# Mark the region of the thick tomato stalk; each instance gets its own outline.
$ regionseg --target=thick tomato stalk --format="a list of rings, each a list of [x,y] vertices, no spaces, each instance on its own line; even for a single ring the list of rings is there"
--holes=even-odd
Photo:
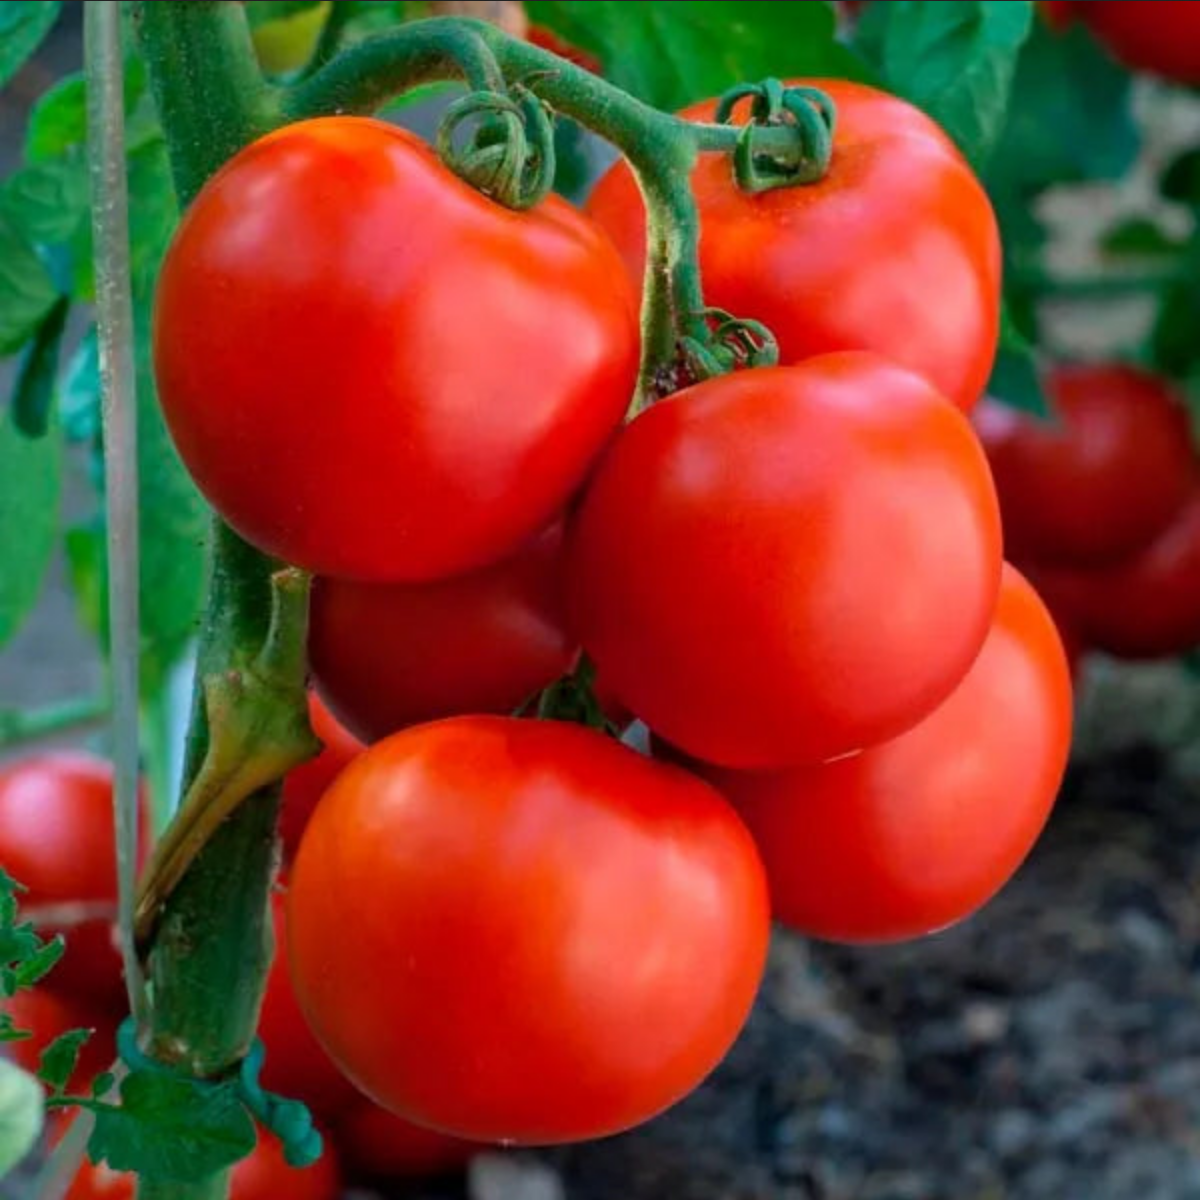
[[[604,1136],[647,1120],[692,1090],[725,1054],[747,1016],[763,970],[769,925],[765,880],[751,839],[730,806],[707,784],[582,727],[556,722],[480,716],[450,719],[409,729],[372,746],[341,774],[314,815],[294,868],[288,895],[288,948],[296,994],[314,1030],[334,1061],[375,1101],[408,1120],[471,1140],[540,1144]]]
[[[588,488],[572,527],[568,578],[573,623],[607,687],[653,730],[689,754],[728,766],[758,768],[824,760],[896,735],[932,711],[962,679],[984,641],[1000,584],[1001,536],[997,502],[984,455],[964,417],[919,376],[864,352],[822,356],[797,366],[736,372],[683,391],[640,414],[613,443]]]
[[[157,384],[166,420],[183,461],[206,497],[233,528],[257,548],[320,574],[378,581],[425,581],[480,567],[511,553],[559,513],[625,412],[635,386],[640,342],[636,296],[608,239],[593,221],[553,195],[524,213],[503,208],[452,174],[421,140],[381,120],[332,116],[286,126],[241,151],[210,180],[186,212],[164,261],[156,296],[154,346]]]
[[[1140,369],[1119,364],[1058,366],[1046,374],[1046,389],[1054,407],[1050,418],[1044,420],[989,399],[973,414],[976,427],[988,455],[1001,501],[1006,551],[1015,561],[1080,565],[1112,563],[1143,547],[1171,521],[1193,490],[1198,473],[1186,407],[1168,383]]]
[[[992,625],[979,656],[962,682],[939,708],[902,736],[842,760],[779,772],[751,773],[699,768],[734,803],[752,831],[766,865],[775,916],[808,936],[847,942],[891,942],[933,932],[961,920],[988,901],[1016,871],[1046,823],[1067,763],[1072,721],[1071,673],[1053,621],[1032,587],[1014,568],[1006,566]]]
[[[818,87],[834,101],[837,111],[832,162],[821,181],[751,195],[738,189],[726,154],[702,153],[691,178],[701,222],[700,263],[707,302],[740,316],[764,322],[776,335],[785,365],[831,351],[870,350],[919,373],[964,410],[977,403],[989,377],[999,333],[1000,243],[995,217],[984,190],[951,141],[929,117],[905,101],[847,80],[797,80],[793,85]],[[640,283],[645,261],[645,210],[631,170],[621,161],[598,183],[586,208],[612,236],[633,279]],[[707,101],[682,111],[687,120],[712,121],[717,102]],[[748,104],[741,104],[734,119],[745,122]]]
[[[364,740],[373,741],[414,723],[467,713],[509,714],[570,669],[578,644],[567,628],[563,576],[563,528],[558,521],[510,557],[481,571],[434,583],[381,585],[320,578],[313,585],[308,648],[316,686],[337,717]]]

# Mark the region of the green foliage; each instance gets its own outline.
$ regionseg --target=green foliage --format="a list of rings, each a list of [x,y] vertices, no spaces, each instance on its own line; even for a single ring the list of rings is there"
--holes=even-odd
[[[58,298],[58,292],[46,265],[6,214],[0,211],[0,355],[10,354],[21,348],[36,332],[53,308]]]
[[[1002,313],[1000,344],[988,387],[988,394],[1009,406],[1040,416],[1049,415],[1049,405],[1041,382],[1032,344],[1019,332],[1006,309]]]
[[[41,324],[28,348],[18,376],[13,398],[13,420],[16,427],[27,437],[42,437],[49,427],[60,346],[70,302],[61,296]]]
[[[670,3],[629,4],[626,0],[535,0],[527,5],[530,18],[599,58],[607,78],[647,102],[669,110],[719,93],[737,83],[771,76],[790,77],[810,75],[862,77],[862,64],[835,39],[835,14],[832,5],[819,0],[674,0]]]
[[[120,1083],[120,1107],[101,1104],[90,1105],[97,1121],[89,1143],[89,1155],[95,1162],[106,1161],[113,1170],[137,1170],[144,1178],[184,1183],[200,1181],[240,1160],[252,1151],[257,1140],[254,1125],[235,1083],[215,1085],[166,1074],[160,1071],[134,1070]]]
[[[887,3],[868,4],[856,28],[855,44],[890,88],[927,111],[943,126],[976,167],[986,160],[1002,129],[1019,50],[1028,35],[1032,18],[1032,0],[891,0]]]
[[[37,600],[46,570],[58,539],[61,474],[61,448],[55,425],[44,437],[31,441],[16,429],[11,408],[0,414],[0,546],[4,546],[4,564],[0,574],[0,647],[14,635]]]
[[[43,1092],[36,1078],[7,1061],[0,1059],[0,1178],[18,1164],[32,1149],[40,1136],[44,1120]]]
[[[57,19],[61,9],[61,0],[9,0],[0,6],[0,87],[5,86],[36,50],[50,31]]]
[[[1135,216],[1120,221],[1105,232],[1100,242],[1100,250],[1110,258],[1139,259],[1170,257],[1177,255],[1185,244],[1170,235],[1151,219],[1143,216]]]
[[[78,1063],[80,1052],[89,1039],[92,1031],[83,1029],[78,1029],[67,1032],[56,1038],[44,1049],[41,1055],[38,1074],[42,1081],[55,1092],[61,1092],[74,1072]]]

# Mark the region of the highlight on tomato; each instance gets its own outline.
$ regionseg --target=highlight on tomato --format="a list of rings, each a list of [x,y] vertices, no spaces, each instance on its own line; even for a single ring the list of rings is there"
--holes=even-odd
[[[1052,619],[1029,582],[1007,564],[991,628],[976,662],[949,698],[928,717],[899,737],[837,761],[770,773],[739,772],[696,766],[732,801],[751,829],[765,864],[776,918],[808,936],[844,942],[892,942],[934,932],[965,918],[994,896],[1024,861],[1049,816],[1066,766],[1072,726],[1072,693],[1069,667]]]
[[[797,366],[737,372],[687,389],[641,413],[614,441],[588,487],[569,534],[568,582],[572,622],[606,686],[657,733],[690,755],[731,767],[764,768],[828,759],[901,733],[939,705],[968,671],[986,636],[1000,581],[1001,535],[997,501],[985,457],[965,418],[921,377],[865,352],[817,357]]]
[[[905,101],[862,84],[841,80],[793,80],[789,86],[820,88],[836,105],[833,158],[827,174],[817,182],[749,195],[737,186],[726,154],[701,154],[691,180],[701,218],[700,261],[707,303],[765,323],[776,335],[785,365],[833,351],[872,350],[920,374],[961,409],[968,410],[979,400],[989,377],[998,339],[1001,254],[997,222],[985,191],[953,143],[932,119]],[[645,210],[631,169],[621,160],[597,184],[586,209],[611,235],[634,282],[641,284],[645,255]],[[718,102],[709,99],[680,113],[691,121],[713,121]],[[750,106],[745,101],[735,108],[735,122],[745,122]]]
[[[753,841],[730,806],[708,784],[583,727],[556,721],[476,716],[416,726],[374,744],[341,774],[313,816],[290,880],[287,916],[289,957],[296,994],[311,1026],[335,1062],[372,1100],[407,1120],[472,1141],[547,1144],[605,1136],[649,1119],[695,1088],[727,1051],[747,1018],[764,966],[769,926],[766,885]]]

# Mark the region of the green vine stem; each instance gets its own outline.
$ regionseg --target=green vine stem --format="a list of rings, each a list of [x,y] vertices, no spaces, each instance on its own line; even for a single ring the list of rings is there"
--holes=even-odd
[[[111,701],[106,697],[85,697],[52,704],[32,710],[10,709],[0,710],[0,749],[7,749],[38,740],[87,730],[98,726],[110,717],[112,710]]]
[[[642,366],[635,411],[655,396],[675,390],[680,363],[679,346],[684,338],[706,338],[698,255],[698,216],[689,181],[700,150],[735,153],[743,131],[735,126],[693,124],[650,107],[589,72],[525,42],[514,40],[485,23],[438,17],[410,25],[352,47],[282,95],[282,111],[289,121],[332,113],[372,113],[388,99],[420,83],[464,77],[460,48],[470,32],[490,49],[505,79],[520,83],[556,111],[572,117],[616,146],[630,163],[645,198],[648,216]],[[783,124],[758,130],[756,147],[760,153],[794,153],[796,129]]]

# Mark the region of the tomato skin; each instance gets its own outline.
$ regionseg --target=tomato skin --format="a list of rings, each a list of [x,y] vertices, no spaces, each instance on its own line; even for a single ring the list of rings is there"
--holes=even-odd
[[[463,1167],[480,1148],[476,1145],[414,1124],[366,1100],[350,1109],[337,1127],[336,1139],[348,1173],[370,1179],[409,1178],[436,1175]]]
[[[578,647],[567,628],[563,590],[563,531],[558,522],[511,557],[473,574],[423,585],[375,585],[323,578],[314,581],[309,632],[310,659],[317,687],[342,722],[368,742],[411,724],[463,713],[509,713],[568,671]]]
[[[240,534],[259,548],[317,573],[378,581],[426,581],[483,566],[513,551],[560,510],[623,415],[635,385],[639,340],[636,298],[605,235],[585,216],[553,195],[525,214],[506,210],[456,178],[421,140],[386,123],[359,117],[328,117],[284,127],[243,150],[213,177],[186,212],[164,262],[156,299],[154,346],[160,399],[179,453],[205,496]]]
[[[230,1200],[314,1200],[338,1200],[340,1193],[340,1175],[335,1152],[327,1138],[322,1158],[310,1167],[299,1170],[289,1167],[284,1158],[282,1148],[272,1135],[262,1133],[254,1151],[232,1169],[230,1183]],[[134,1200],[137,1176],[85,1161],[64,1200]]]
[[[341,1114],[346,1106],[362,1100],[357,1090],[325,1053],[310,1028],[298,1004],[288,969],[286,954],[286,902],[281,892],[272,896],[272,909],[276,954],[269,971],[258,1030],[267,1052],[262,1074],[263,1085],[270,1091],[304,1102],[319,1117],[331,1121]]]
[[[983,643],[999,583],[1002,545],[997,503],[984,456],[963,416],[919,377],[863,352],[819,357],[799,366],[740,372],[687,389],[643,412],[614,443],[592,480],[572,529],[568,581],[572,621],[605,682],[649,727],[689,754],[730,767],[757,768],[822,760],[894,736],[932,710],[960,680]]]
[[[1155,536],[1181,507],[1195,484],[1196,468],[1185,407],[1164,381],[1138,369],[1118,364],[1057,367],[1044,380],[1058,420],[1045,421],[988,399],[975,413],[976,428],[988,454],[1003,508],[1006,553],[1016,561],[1088,564],[1111,562],[1126,556]]]
[[[310,691],[308,698],[309,717],[314,732],[323,744],[322,750],[313,758],[290,771],[284,778],[279,830],[283,846],[283,860],[286,866],[293,860],[312,812],[335,777],[365,747],[362,742],[342,726],[315,691]]]
[[[31,1073],[37,1074],[42,1051],[59,1036],[75,1029],[92,1029],[93,1033],[81,1050],[76,1068],[68,1084],[68,1090],[74,1092],[86,1091],[95,1077],[111,1067],[116,1057],[115,1043],[117,1016],[108,1007],[56,992],[43,986],[22,990],[2,1002],[3,1011],[10,1015],[16,1028],[31,1034],[29,1038],[8,1043],[5,1049],[16,1065]]]
[[[1056,609],[1061,609],[1090,645],[1124,659],[1171,658],[1200,645],[1200,492],[1196,493],[1154,541],[1127,559],[1109,566],[1089,570],[1060,567],[1031,567],[1031,576]]]
[[[1088,0],[1074,4],[1075,15],[1089,26],[1092,32],[1117,59],[1132,69],[1146,71],[1186,85],[1200,83],[1200,11],[1192,0]]]
[[[112,767],[107,761],[79,752],[51,752],[30,757],[0,767],[0,866],[28,889],[20,898],[24,910],[37,924],[39,933],[47,937],[63,932],[68,949],[52,975],[55,989],[74,993],[91,1002],[121,1003],[123,995],[122,967],[112,936],[117,904],[117,874],[114,835]],[[38,920],[36,910],[77,905],[84,911],[112,914],[60,924]],[[147,843],[145,796],[141,796],[142,849]]]
[[[999,329],[1000,243],[995,217],[984,190],[950,140],[925,114],[903,101],[858,83],[824,79],[795,81],[824,90],[838,106],[833,161],[824,181],[747,196],[736,187],[727,155],[703,153],[691,177],[701,220],[700,260],[707,301],[737,315],[764,321],[777,336],[784,365],[832,351],[869,350],[918,372],[965,411],[978,401],[991,371]],[[586,208],[612,236],[633,278],[641,281],[645,254],[644,207],[629,167],[619,162],[601,179]],[[685,119],[713,120],[715,100],[684,109]],[[742,123],[749,107],[738,108]]]
[[[949,699],[925,720],[896,739],[835,762],[770,773],[705,771],[742,813],[754,835],[766,864],[775,917],[807,935],[834,941],[879,943],[908,939],[938,930],[967,917],[995,894],[1024,860],[1049,816],[1067,761],[1073,717],[1069,668],[1052,619],[1031,586],[1012,568],[1006,566],[993,626],[976,663]]]
[[[694,1088],[728,1050],[748,1013],[763,970],[769,927],[765,882],[752,842],[732,809],[706,784],[578,725],[484,716],[454,718],[405,730],[373,746],[342,774],[312,819],[288,891],[289,957],[299,1002],[330,1055],[373,1100],[409,1120],[470,1140],[539,1144],[580,1140],[617,1132],[654,1116]]]

